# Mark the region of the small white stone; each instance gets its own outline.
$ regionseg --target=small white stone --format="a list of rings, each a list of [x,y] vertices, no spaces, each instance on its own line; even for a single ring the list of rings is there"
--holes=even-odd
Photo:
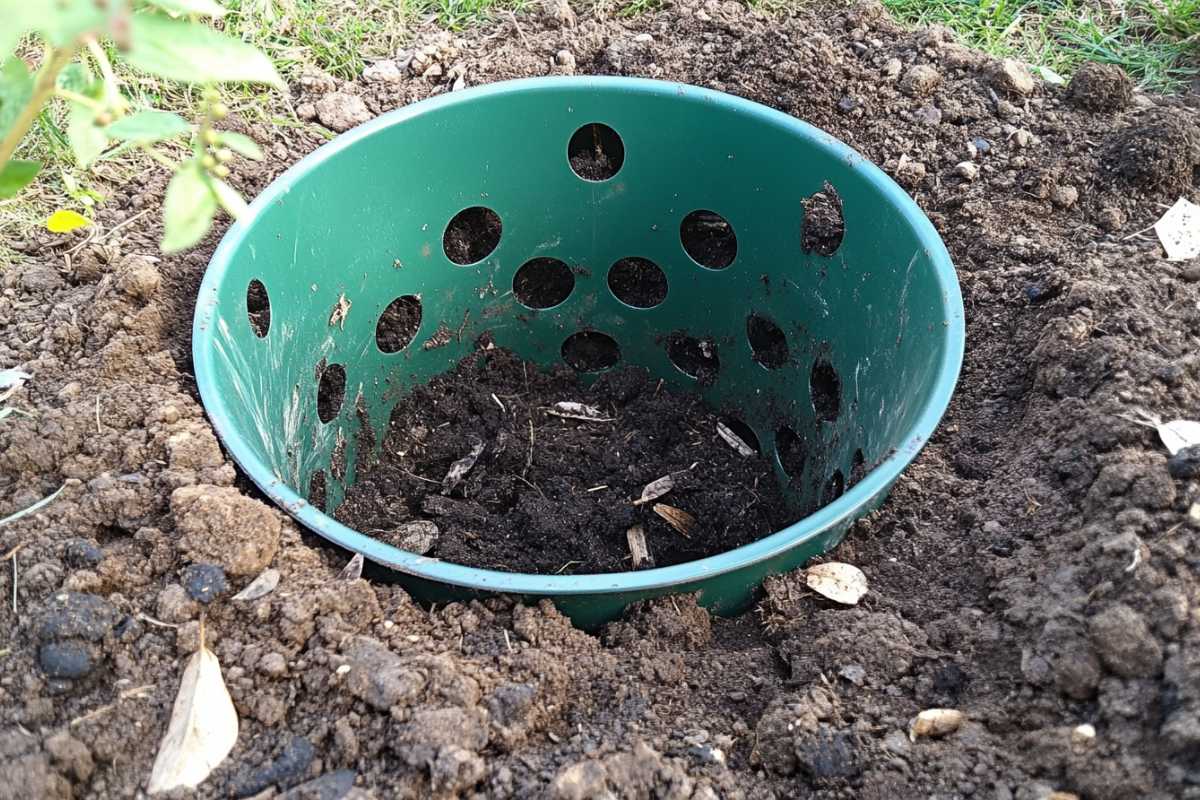
[[[967,181],[973,181],[978,177],[980,170],[978,165],[971,161],[963,161],[955,166],[955,173]]]

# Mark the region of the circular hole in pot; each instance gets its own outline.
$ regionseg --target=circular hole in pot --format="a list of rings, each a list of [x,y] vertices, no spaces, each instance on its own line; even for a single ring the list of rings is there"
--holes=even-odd
[[[737,239],[733,228],[729,222],[718,213],[708,210],[696,210],[687,215],[681,223],[680,232],[682,246],[689,257],[699,265],[712,269],[722,269],[728,267],[734,261],[737,251]]]
[[[311,475],[307,497],[309,504],[323,512],[326,512],[327,490],[327,478],[324,470],[317,470]]]
[[[518,269],[513,281],[513,290],[517,300],[527,307],[535,309],[547,309],[558,305],[567,299],[575,285],[575,278],[569,266],[560,260],[546,257],[539,257],[528,261]]]
[[[819,359],[814,363],[810,376],[810,388],[814,410],[819,420],[832,422],[837,420],[840,412],[840,378],[830,362],[824,359]]]
[[[827,505],[838,499],[844,493],[845,485],[845,480],[841,470],[835,470],[826,483],[822,492],[822,506]]]
[[[799,478],[805,466],[807,456],[806,447],[803,439],[789,426],[783,426],[776,433],[776,445],[780,463],[785,473],[791,478]]]
[[[801,246],[804,252],[815,252],[823,256],[831,256],[843,241],[845,229],[842,201],[835,188],[830,183],[825,182],[823,189],[803,200],[803,215],[801,241]]]
[[[318,416],[321,422],[327,423],[333,420],[339,412],[344,401],[346,385],[346,372],[343,366],[339,364],[330,364],[319,369],[319,376],[317,398],[317,406]]]
[[[568,143],[568,159],[572,170],[582,179],[595,182],[606,180],[615,176],[622,167],[625,155],[623,143],[617,132],[607,125],[597,122],[584,125],[574,132]]]
[[[667,296],[668,286],[666,275],[658,265],[647,259],[639,257],[628,257],[618,260],[611,268],[608,275],[608,285],[614,296],[624,304],[638,308],[651,308],[662,303]]]
[[[754,313],[747,317],[747,336],[751,347],[754,360],[766,368],[771,369],[779,368],[787,363],[789,356],[789,349],[784,332],[774,321],[760,314]]]
[[[751,427],[741,420],[735,417],[727,416],[723,416],[720,421],[734,434],[757,453],[761,453],[761,448],[758,436]]]
[[[454,216],[446,227],[443,237],[443,249],[448,259],[458,265],[470,265],[481,261],[493,252],[499,243],[503,226],[498,215],[490,209],[482,206],[475,206],[464,209]]]
[[[719,369],[719,358],[716,345],[709,339],[699,339],[681,334],[670,336],[668,343],[668,355],[675,367],[685,374],[698,379],[703,385],[711,384],[717,376]]]
[[[406,295],[394,299],[384,310],[380,316],[376,328],[376,340],[378,348],[385,353],[393,353],[401,351],[413,341],[421,324],[422,310],[419,298],[414,295]]]
[[[256,336],[260,338],[266,337],[269,331],[271,318],[270,301],[265,285],[259,279],[253,279],[248,283],[246,298],[247,313],[250,325]]]
[[[616,364],[620,358],[619,346],[615,340],[606,334],[596,331],[581,331],[570,336],[563,343],[561,349],[562,357],[574,369],[581,372],[594,372],[604,370]]]

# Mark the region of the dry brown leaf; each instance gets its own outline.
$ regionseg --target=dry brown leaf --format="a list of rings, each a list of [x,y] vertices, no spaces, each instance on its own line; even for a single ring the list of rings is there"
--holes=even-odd
[[[657,514],[686,538],[689,537],[690,532],[696,523],[695,517],[684,510],[666,504],[656,503],[652,508]]]
[[[669,492],[674,488],[674,479],[672,475],[668,474],[647,484],[644,488],[639,499],[633,502],[633,506],[642,505],[657,499]]]
[[[454,462],[451,466],[443,480],[442,485],[443,494],[448,494],[466,475],[474,466],[485,449],[485,444],[478,441],[467,455]]]
[[[607,417],[596,407],[576,402],[565,401],[555,403],[553,407],[545,409],[547,414],[558,417],[596,423],[607,423],[614,422],[615,418]]]
[[[255,578],[252,582],[231,598],[234,601],[244,602],[255,600],[272,592],[279,584],[281,575],[279,571],[273,568],[268,568]]]
[[[716,431],[721,438],[741,455],[745,457],[751,457],[756,455],[756,451],[728,427],[724,423],[718,422],[716,426]]]
[[[964,720],[964,716],[961,711],[954,709],[935,708],[922,711],[910,722],[909,738],[914,741],[919,737],[938,737],[954,732],[960,728]]]
[[[238,717],[222,677],[218,658],[203,644],[203,632],[201,646],[191,657],[185,669],[169,723],[153,765],[147,789],[150,794],[197,786],[223,761],[235,745],[238,735]]]
[[[809,567],[805,572],[805,578],[808,588],[829,599],[845,605],[856,605],[867,592],[868,584],[865,574],[858,568],[852,565],[839,562],[829,562]]]
[[[428,553],[438,542],[440,531],[436,524],[427,520],[418,520],[403,524],[397,527],[392,538],[396,546],[403,550],[420,555]]]
[[[631,554],[633,569],[637,570],[646,567],[654,567],[654,562],[645,540],[644,529],[642,525],[634,525],[627,530],[627,539]]]
[[[337,580],[344,581],[351,581],[358,580],[362,574],[364,564],[364,560],[361,553],[356,553],[339,574]]]

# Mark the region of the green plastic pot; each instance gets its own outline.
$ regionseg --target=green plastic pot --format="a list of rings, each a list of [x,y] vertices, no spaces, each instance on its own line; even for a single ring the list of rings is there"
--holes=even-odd
[[[963,308],[954,269],[939,236],[911,199],[874,165],[830,136],[790,116],[739,98],[687,85],[636,79],[587,77],[520,80],[439,96],[382,116],[317,150],[271,184],[224,237],[202,281],[194,322],[194,363],[200,394],[216,430],[234,459],[264,492],[310,530],[386,568],[418,599],[444,603],[503,591],[528,601],[547,597],[585,628],[615,618],[631,601],[692,590],[717,614],[747,608],[764,576],[793,569],[838,544],[854,520],[874,509],[930,436],[951,398],[964,350]],[[362,456],[382,440],[391,408],[408,388],[454,366],[487,330],[499,344],[541,364],[581,358],[571,344],[602,345],[587,368],[636,363],[677,389],[694,391],[750,428],[803,519],[751,544],[698,561],[637,572],[569,576],[507,573],[463,566],[405,552],[341,524],[306,500],[315,480],[325,481],[326,508],[337,508]],[[499,242],[483,259],[465,266],[450,259],[443,238],[459,212],[481,206],[499,216]],[[533,258],[555,258],[574,268],[570,295],[551,308],[531,309],[513,293],[514,276]],[[666,297],[649,309],[621,301],[608,282],[612,265],[631,256],[653,261],[666,279]],[[840,241],[804,248],[805,200],[829,185],[840,196],[845,231]],[[679,337],[715,343],[720,364],[713,381],[699,382],[680,367]],[[421,316],[415,335],[376,340],[388,306]],[[591,173],[570,158],[581,149],[608,158]],[[802,468],[779,461],[780,446],[807,454]],[[720,238],[723,248],[696,251],[694,236]],[[334,402],[318,414],[318,392]]]

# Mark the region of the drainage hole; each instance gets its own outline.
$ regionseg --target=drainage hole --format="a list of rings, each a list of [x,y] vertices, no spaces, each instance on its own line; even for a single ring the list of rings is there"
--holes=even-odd
[[[318,416],[321,422],[328,423],[336,417],[340,410],[345,398],[346,380],[346,373],[344,367],[339,364],[330,364],[319,368],[317,399],[317,406]]]
[[[784,332],[774,321],[762,315],[755,313],[747,317],[747,336],[751,347],[754,360],[768,369],[779,368],[787,363],[789,356],[789,349]]]
[[[795,479],[799,478],[805,466],[807,455],[805,442],[791,427],[783,426],[776,433],[776,444],[779,460],[784,471],[790,478]]]
[[[565,301],[575,286],[575,277],[569,266],[560,260],[546,257],[539,257],[528,261],[518,269],[513,281],[513,290],[517,300],[527,307],[535,309],[546,309],[556,306]]]
[[[709,339],[699,339],[681,334],[673,334],[668,341],[668,355],[672,363],[683,373],[697,379],[701,385],[711,385],[715,380],[719,371],[719,359],[716,344]]]
[[[327,490],[327,478],[324,470],[317,470],[312,475],[310,479],[309,488],[307,497],[309,504],[323,512],[326,512]]]
[[[845,229],[842,201],[839,194],[830,183],[825,182],[823,189],[815,193],[803,201],[803,214],[801,242],[803,252],[815,252],[823,256],[831,256],[843,241]]]
[[[638,308],[651,308],[660,304],[665,300],[668,290],[668,284],[666,276],[662,269],[652,261],[639,257],[629,257],[618,260],[611,268],[608,275],[608,285],[614,296],[624,304]]]
[[[868,472],[866,466],[864,453],[861,448],[858,448],[853,455],[851,465],[849,481],[848,485],[852,487],[862,480]]]
[[[597,372],[613,366],[620,360],[619,347],[614,339],[606,334],[596,331],[582,331],[572,335],[565,340],[561,348],[562,357],[571,367],[580,372]]]
[[[395,298],[384,310],[377,323],[375,336],[378,348],[385,353],[396,353],[408,346],[415,338],[422,320],[422,308],[419,298],[413,294]]]
[[[810,376],[810,388],[813,406],[818,420],[827,421],[836,421],[840,412],[840,378],[830,362],[824,359],[819,359],[814,363]]]
[[[501,238],[502,224],[498,215],[490,209],[479,205],[462,210],[452,218],[445,230],[443,237],[443,248],[448,259],[458,265],[470,265],[481,261],[494,251]]]
[[[824,486],[822,494],[822,506],[830,504],[843,495],[845,487],[845,480],[841,470],[835,470]]]
[[[623,143],[616,131],[602,123],[589,123],[575,131],[568,143],[568,159],[572,170],[582,179],[593,182],[606,180],[615,176],[622,167],[625,155]]]
[[[729,416],[723,416],[720,421],[738,438],[757,453],[761,454],[761,447],[759,439],[757,435],[751,427],[738,418]]]
[[[717,213],[709,210],[698,210],[690,213],[683,219],[680,229],[681,243],[688,256],[699,265],[713,269],[722,269],[727,267],[734,261],[737,251],[736,233],[730,223]]]
[[[260,338],[266,337],[269,331],[271,318],[270,309],[270,300],[265,286],[259,279],[253,279],[248,283],[246,298],[247,313],[250,325],[256,336]]]

